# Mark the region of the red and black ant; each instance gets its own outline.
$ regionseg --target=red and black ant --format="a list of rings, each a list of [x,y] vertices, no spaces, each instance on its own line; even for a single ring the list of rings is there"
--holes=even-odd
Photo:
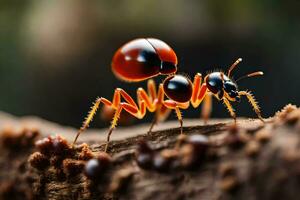
[[[195,75],[193,83],[188,77],[182,75],[176,74],[177,68],[177,57],[175,53],[167,44],[160,40],[151,38],[145,39],[137,39],[127,43],[118,50],[113,58],[112,65],[112,69],[116,76],[123,80],[134,82],[140,81],[162,74],[169,75],[159,86],[157,92],[155,83],[152,79],[148,80],[148,93],[142,88],[138,88],[137,93],[137,104],[127,92],[120,88],[115,89],[114,95],[112,101],[102,97],[96,100],[82,126],[79,130],[73,143],[74,145],[79,135],[88,127],[101,103],[112,108],[115,112],[107,137],[107,141],[105,151],[107,150],[111,134],[117,124],[120,114],[123,109],[140,120],[144,117],[147,109],[151,112],[156,112],[155,119],[152,124],[149,131],[150,133],[156,121],[161,121],[167,118],[171,110],[175,110],[178,119],[180,123],[181,135],[183,132],[183,123],[181,109],[187,109],[191,103],[194,108],[198,107],[203,100],[202,117],[207,120],[211,111],[211,98],[213,94],[219,101],[223,101],[229,112],[236,122],[236,115],[230,101],[235,101],[239,102],[241,96],[246,96],[251,104],[259,119],[263,120],[259,107],[253,95],[248,91],[239,91],[237,85],[231,78],[231,72],[238,64],[242,59],[240,58],[230,66],[227,74],[220,72],[216,72],[210,73],[204,77],[204,80],[202,84],[202,76],[199,72]],[[236,82],[244,78],[263,75],[263,72],[257,72],[251,73],[236,80]]]

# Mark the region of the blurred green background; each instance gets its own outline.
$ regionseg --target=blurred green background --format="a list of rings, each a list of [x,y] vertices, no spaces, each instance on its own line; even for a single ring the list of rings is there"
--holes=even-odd
[[[300,1],[294,0],[281,1],[277,0],[235,0],[223,1],[213,0],[207,1],[189,0],[153,0],[149,1],[131,0],[118,1],[110,0],[93,1],[65,0],[38,0],[32,1],[2,0],[0,4],[0,109],[19,116],[28,115],[35,115],[67,125],[79,127],[91,104],[98,95],[111,99],[115,87],[122,87],[135,97],[135,90],[141,86],[145,86],[145,82],[128,84],[117,80],[112,73],[110,67],[111,58],[116,50],[127,41],[139,37],[156,37],[168,43],[176,52],[179,59],[179,70],[192,76],[197,72],[205,73],[216,68],[226,70],[238,57],[242,57],[243,61],[234,73],[236,77],[257,70],[265,71],[265,77],[249,79],[240,83],[240,88],[252,90],[261,106],[265,117],[270,116],[287,103],[299,104],[300,100],[300,22]],[[233,104],[239,116],[255,116],[245,98],[240,104]],[[214,101],[213,117],[229,117],[228,113],[221,103]],[[183,113],[185,117],[199,117],[200,111],[191,108]],[[93,126],[103,126],[106,124],[97,121]],[[162,77],[157,77],[155,81],[160,82]]]

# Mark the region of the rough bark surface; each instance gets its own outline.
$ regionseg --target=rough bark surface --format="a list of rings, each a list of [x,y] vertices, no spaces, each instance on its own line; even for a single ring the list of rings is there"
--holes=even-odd
[[[105,130],[90,130],[82,135],[77,145],[73,148],[69,145],[76,133],[75,129],[64,127],[35,118],[15,118],[3,113],[0,117],[0,126],[2,130],[0,136],[0,199],[170,199],[300,199],[300,110],[294,106],[288,105],[273,117],[266,120],[265,124],[258,120],[244,119],[239,119],[236,127],[231,120],[212,120],[209,125],[204,125],[198,120],[185,120],[184,134],[189,135],[203,135],[208,138],[209,144],[204,154],[200,153],[192,156],[203,156],[199,162],[191,168],[179,165],[164,170],[154,167],[141,167],[137,162],[137,144],[141,144],[141,141],[147,141],[155,155],[165,154],[166,150],[176,154],[180,149],[174,147],[178,142],[178,122],[168,122],[156,127],[154,132],[150,135],[146,134],[148,125],[143,125],[127,128],[120,128],[113,134],[111,143],[108,152],[111,157],[110,164],[95,177],[89,179],[85,174],[85,166],[90,159],[99,157],[104,148]],[[51,134],[60,136],[50,137],[51,147],[45,145],[41,147],[41,142],[35,145],[36,141],[46,137]],[[185,160],[190,156],[186,153],[181,155],[181,159]]]

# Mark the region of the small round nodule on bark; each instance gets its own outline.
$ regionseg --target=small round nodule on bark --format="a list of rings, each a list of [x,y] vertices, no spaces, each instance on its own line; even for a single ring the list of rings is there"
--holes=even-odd
[[[28,160],[28,161],[32,167],[36,168],[37,169],[42,171],[43,170],[47,168],[48,166],[49,168],[50,163],[49,158],[39,152],[34,152],[36,153],[31,154]]]
[[[111,164],[112,160],[110,155],[104,152],[100,152],[96,157],[100,162],[102,168],[104,169],[108,168]]]
[[[148,153],[138,153],[140,154],[136,155],[136,159],[137,163],[140,167],[144,169],[148,169],[152,168],[153,155]]]
[[[100,161],[97,159],[91,159],[86,163],[85,168],[85,174],[88,178],[92,179],[96,179],[97,177],[101,176],[101,172],[102,172],[100,164]]]
[[[162,156],[162,155],[158,153],[156,154],[155,155],[153,159],[153,165],[154,169],[160,172],[165,172],[169,170],[170,168],[170,160],[167,159]]]
[[[52,137],[50,136],[37,141],[35,144],[35,145],[40,152],[46,155],[50,155],[53,154],[58,155],[62,155],[70,152],[71,148],[68,143],[67,140],[58,135],[54,137]]]
[[[103,173],[107,170],[111,163],[111,157],[106,153],[102,152],[96,157],[98,158],[91,159],[86,163],[85,168],[85,175],[89,178],[95,180],[98,178],[99,178],[105,174]]]
[[[51,137],[48,137],[44,138],[40,140],[36,141],[35,145],[38,150],[42,153],[47,155],[51,153],[52,147],[52,139]]]
[[[137,163],[141,168],[148,169],[152,168],[152,166],[153,156],[154,152],[150,146],[146,141],[142,140],[138,142],[138,144],[135,156],[136,158]]]
[[[153,165],[154,169],[160,172],[166,172],[170,170],[178,167],[179,163],[178,161],[177,163],[178,155],[178,151],[173,149],[165,149],[160,152],[155,154],[153,158]]]
[[[210,144],[208,137],[207,137],[203,135],[193,135],[188,137],[187,142],[193,145],[195,149],[196,152],[197,150],[197,153],[204,153],[204,151],[206,151]]]
[[[68,144],[67,140],[58,135],[52,139],[52,144],[53,152],[56,154],[60,154],[68,152],[70,150],[70,146]]]

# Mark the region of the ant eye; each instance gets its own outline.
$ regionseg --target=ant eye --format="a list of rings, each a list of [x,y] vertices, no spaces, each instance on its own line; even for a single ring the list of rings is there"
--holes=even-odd
[[[192,84],[190,80],[186,77],[181,75],[176,75],[174,76],[173,76],[166,78],[163,84],[163,87],[166,95],[171,99],[177,102],[185,102],[189,101],[192,95]]]

